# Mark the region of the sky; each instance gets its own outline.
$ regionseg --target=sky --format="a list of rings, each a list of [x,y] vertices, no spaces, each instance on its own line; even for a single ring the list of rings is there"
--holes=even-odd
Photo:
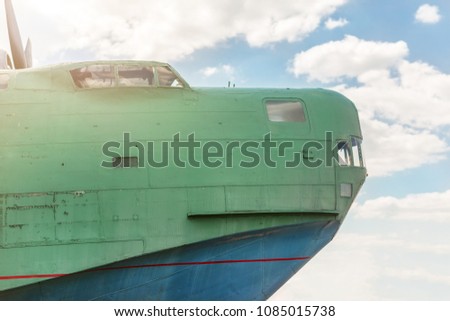
[[[214,0],[131,0],[43,0],[37,1],[13,0],[24,43],[27,37],[32,38],[34,62],[36,66],[72,61],[104,59],[134,59],[166,61],[175,67],[192,86],[226,86],[229,80],[238,87],[268,87],[283,88],[322,87],[336,90],[353,100],[359,111],[364,140],[363,146],[369,175],[366,183],[334,240],[273,296],[272,300],[450,300],[450,32],[450,1],[446,0],[314,0]],[[9,48],[5,27],[0,34],[0,48]],[[5,26],[4,16],[0,14],[0,26]]]

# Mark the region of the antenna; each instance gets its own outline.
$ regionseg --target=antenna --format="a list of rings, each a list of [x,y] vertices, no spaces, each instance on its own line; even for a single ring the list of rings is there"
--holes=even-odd
[[[228,88],[231,88],[231,81],[228,81]],[[235,88],[236,86],[236,85],[234,82],[232,87]]]

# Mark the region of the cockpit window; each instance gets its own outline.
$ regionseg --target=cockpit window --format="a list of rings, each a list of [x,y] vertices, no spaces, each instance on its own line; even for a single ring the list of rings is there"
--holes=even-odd
[[[72,70],[70,72],[77,87],[82,88],[100,88],[111,87],[115,86],[115,81],[114,70],[113,66],[104,64],[96,64]]]
[[[349,144],[347,141],[341,141],[339,142],[338,143],[338,157],[339,165],[344,166],[350,166],[352,161],[351,160],[351,156]]]
[[[170,68],[164,66],[162,67],[157,67],[158,81],[159,86],[162,87],[172,87],[183,88],[184,86],[180,79],[176,76]]]
[[[305,122],[305,115],[304,108],[303,104],[299,101],[295,100],[266,100],[265,102],[269,119],[270,121],[279,122]]]
[[[184,88],[185,84],[169,66],[160,66],[156,67],[152,65],[130,64],[103,64],[99,63],[71,70],[70,73],[76,86],[83,89],[94,88],[129,87],[161,87]]]
[[[7,74],[0,74],[0,89],[4,89],[8,88],[9,79],[9,75]]]
[[[347,166],[364,167],[364,165],[361,147],[362,140],[353,136],[350,141],[338,141],[338,155],[339,165],[343,166]]]
[[[141,66],[127,65],[118,65],[118,85],[122,87],[145,87],[154,86],[154,72],[152,66],[147,66],[143,67]]]
[[[362,140],[354,137],[353,136],[351,140],[352,142],[352,151],[353,161],[353,165],[357,167],[364,167],[364,164],[363,159],[361,146]]]

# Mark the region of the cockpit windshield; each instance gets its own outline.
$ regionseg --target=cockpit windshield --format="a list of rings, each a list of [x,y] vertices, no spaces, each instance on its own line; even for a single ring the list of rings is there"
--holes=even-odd
[[[146,67],[131,65],[117,65],[118,71],[118,85],[122,87],[143,87],[154,86],[154,74],[153,67],[149,66],[150,67]]]
[[[106,65],[96,64],[72,70],[70,72],[74,81],[76,86],[80,88],[98,88],[113,87],[115,84],[115,79],[112,66],[110,65]]]
[[[364,167],[364,163],[363,158],[361,146],[362,142],[362,140],[358,138],[353,137],[351,138],[352,144],[352,151],[353,161],[353,165],[357,167]]]
[[[182,82],[178,78],[168,67],[164,66],[162,67],[157,67],[158,81],[158,85],[161,87],[176,87],[180,88],[184,87]]]
[[[351,155],[349,145],[347,141],[342,141],[338,142],[338,157],[339,165],[344,166],[350,166],[351,164]]]
[[[364,163],[363,159],[361,146],[362,140],[353,136],[350,141],[338,141],[338,157],[339,165],[344,166],[364,167]]]
[[[158,87],[185,88],[185,82],[168,66],[159,66],[136,64],[104,64],[98,63],[70,70],[70,73],[76,87],[85,89],[92,88],[130,87]]]

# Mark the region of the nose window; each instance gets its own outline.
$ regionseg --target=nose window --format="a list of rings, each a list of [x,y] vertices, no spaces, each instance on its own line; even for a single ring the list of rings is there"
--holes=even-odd
[[[339,165],[343,166],[347,166],[364,167],[361,145],[362,144],[362,140],[353,136],[350,141],[338,141],[338,157]]]
[[[351,164],[351,156],[349,144],[347,141],[342,141],[338,142],[338,157],[339,165],[344,166],[350,166]]]
[[[353,162],[354,166],[359,167],[364,167],[361,145],[362,144],[362,140],[354,137],[353,136],[351,140],[352,142],[352,150]]]

